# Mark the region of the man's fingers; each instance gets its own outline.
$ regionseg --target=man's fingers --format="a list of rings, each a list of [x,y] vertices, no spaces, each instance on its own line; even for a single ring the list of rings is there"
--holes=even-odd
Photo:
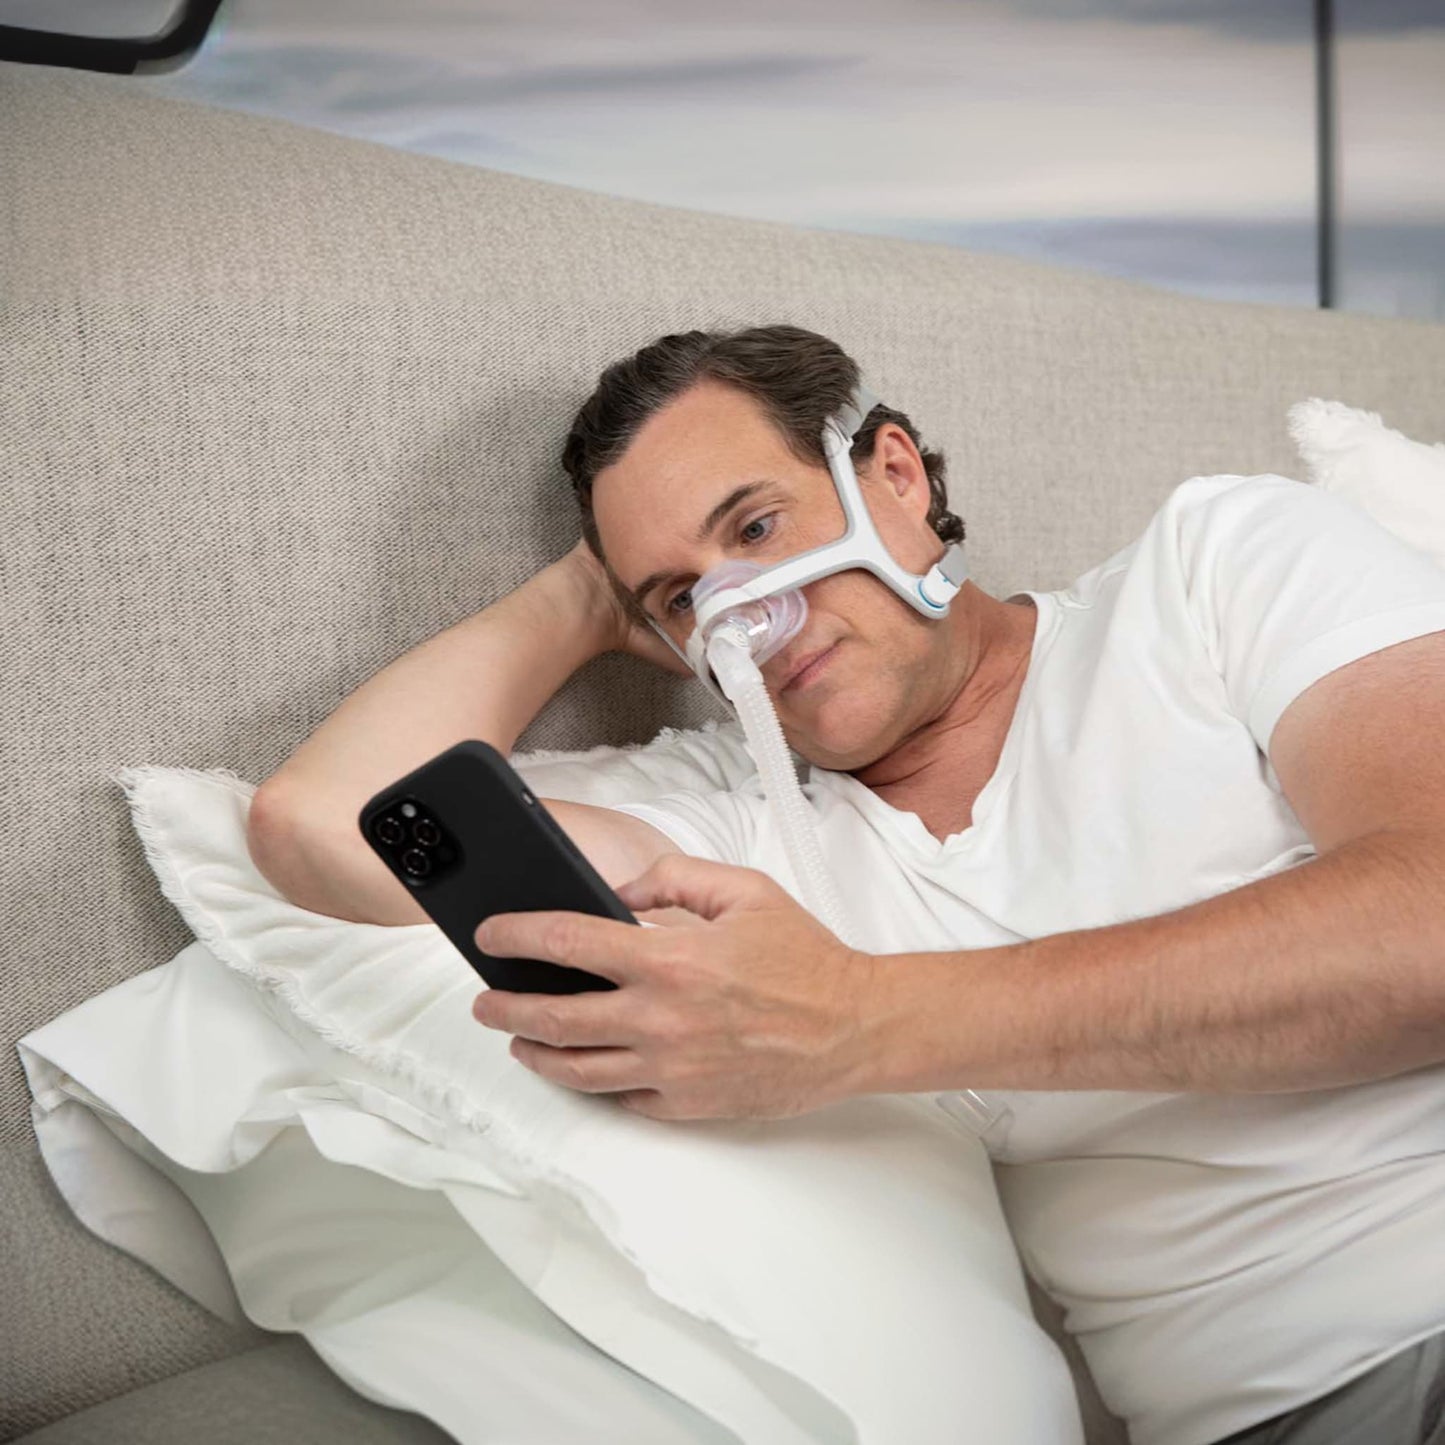
[[[538,1044],[560,1049],[629,1045],[639,1037],[634,1005],[621,1003],[621,991],[592,991],[571,995],[536,994],[486,989],[475,998],[471,1012],[480,1023]]]
[[[663,907],[651,910],[633,910],[639,921],[662,927],[696,927],[707,921],[683,907]]]
[[[594,1093],[617,1093],[645,1086],[649,1081],[643,1062],[635,1052],[626,1048],[560,1049],[518,1038],[512,1045],[512,1053],[525,1067],[542,1076],[579,1091]]]
[[[570,911],[538,910],[492,915],[475,929],[474,940],[481,951],[496,957],[540,959],[593,972],[618,983],[640,976],[655,948],[651,935],[664,930],[649,930],[633,924]]]

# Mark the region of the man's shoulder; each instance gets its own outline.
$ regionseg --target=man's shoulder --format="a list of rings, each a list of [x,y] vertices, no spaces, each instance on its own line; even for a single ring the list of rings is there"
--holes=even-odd
[[[1273,473],[1251,474],[1214,474],[1191,477],[1174,486],[1155,514],[1155,520],[1187,516],[1196,517],[1203,521],[1226,525],[1262,505],[1281,502],[1288,503],[1314,491],[1309,484]]]
[[[1341,504],[1310,484],[1272,473],[1195,476],[1175,486],[1151,520],[1144,537],[1177,557],[1185,573],[1194,573],[1203,567],[1241,560],[1248,544],[1271,530],[1302,540],[1312,529],[1329,528],[1340,520],[1333,515]]]

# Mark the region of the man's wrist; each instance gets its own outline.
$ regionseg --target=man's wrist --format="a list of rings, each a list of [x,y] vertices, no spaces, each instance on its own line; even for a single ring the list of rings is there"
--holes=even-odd
[[[859,1000],[860,1028],[853,1060],[851,1093],[859,1095],[915,1092],[913,1080],[920,1061],[917,1056],[921,1022],[918,1011],[921,976],[927,965],[915,966],[927,955],[907,954],[865,955],[866,970]]]
[[[970,966],[994,950],[873,955],[862,1025],[861,1047],[855,1069],[856,1093],[921,1093],[983,1086],[971,1075],[970,1063],[985,1064],[983,1041],[973,1033],[969,1025],[987,1011],[987,1001],[968,997],[979,970]]]
[[[615,613],[610,598],[597,596],[597,591],[585,574],[564,556],[541,570],[525,586],[534,589],[555,618],[557,626],[581,644],[588,658],[610,651],[615,645]]]

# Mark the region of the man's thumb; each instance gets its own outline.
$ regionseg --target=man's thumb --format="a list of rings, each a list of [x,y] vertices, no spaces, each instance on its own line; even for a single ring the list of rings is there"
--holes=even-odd
[[[623,903],[636,913],[663,907],[677,906],[710,920],[749,901],[754,895],[746,876],[754,871],[681,853],[667,853],[658,858],[644,873],[615,889]]]

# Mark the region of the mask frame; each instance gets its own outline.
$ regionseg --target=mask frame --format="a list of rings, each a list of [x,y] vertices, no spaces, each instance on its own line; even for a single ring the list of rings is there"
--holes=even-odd
[[[846,527],[840,538],[777,563],[743,585],[720,590],[701,603],[684,652],[651,616],[648,623],[718,700],[732,706],[714,680],[704,652],[710,624],[723,613],[744,604],[803,586],[830,574],[855,568],[869,571],[923,616],[942,619],[969,574],[962,542],[950,543],[942,556],[925,574],[915,574],[902,567],[888,552],[863,499],[851,456],[852,441],[880,399],[861,382],[845,405],[825,422],[821,436],[826,461],[844,512]]]

